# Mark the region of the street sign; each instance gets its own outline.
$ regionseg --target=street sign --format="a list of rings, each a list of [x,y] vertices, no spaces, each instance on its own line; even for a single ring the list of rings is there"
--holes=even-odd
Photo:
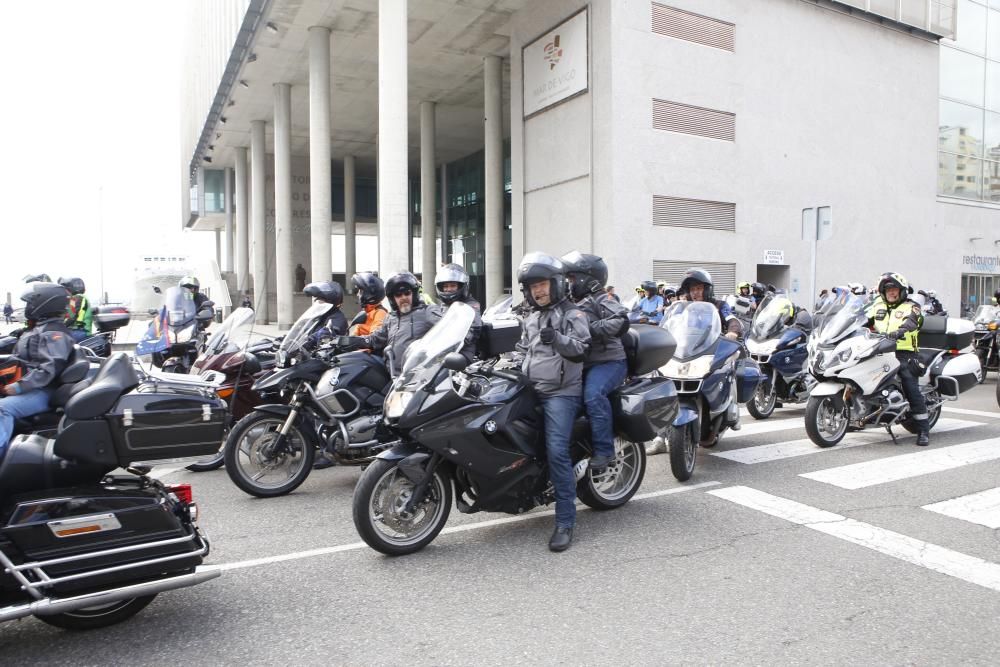
[[[763,257],[764,264],[777,265],[785,265],[783,250],[775,249],[770,249],[768,250],[764,250]]]
[[[810,293],[808,298],[812,299],[816,297],[816,277],[817,241],[830,239],[833,234],[833,215],[831,206],[822,206],[820,207],[802,209],[802,240],[810,241],[811,249]]]
[[[833,218],[832,207],[828,206],[823,206],[817,208],[817,231],[816,238],[821,241],[830,239],[833,234]]]

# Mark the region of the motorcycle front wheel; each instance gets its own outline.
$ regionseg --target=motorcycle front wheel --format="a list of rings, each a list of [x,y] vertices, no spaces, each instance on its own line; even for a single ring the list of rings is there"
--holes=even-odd
[[[841,409],[836,408],[834,402],[837,397],[832,395],[816,397],[812,396],[808,399],[805,416],[805,425],[807,434],[814,444],[822,448],[832,447],[842,440],[847,431],[849,423],[849,407],[845,405]]]
[[[122,622],[135,615],[153,601],[155,594],[111,602],[104,605],[93,606],[62,613],[49,615],[40,614],[35,617],[48,624],[62,629],[78,631],[102,628]]]
[[[447,522],[452,504],[452,482],[440,468],[435,470],[423,501],[408,512],[405,508],[414,491],[414,483],[398,470],[397,461],[376,459],[362,474],[353,495],[353,519],[357,532],[371,548],[391,556],[407,555],[419,551],[436,538]]]
[[[767,419],[772,415],[776,407],[777,400],[776,391],[773,385],[769,383],[761,382],[757,387],[750,401],[747,402],[746,407],[751,416],[758,420]]]
[[[699,419],[695,419],[681,426],[671,426],[668,432],[669,454],[672,475],[679,481],[688,481],[691,477],[695,468],[701,428]]]
[[[598,511],[615,509],[627,503],[638,490],[644,478],[646,467],[646,452],[643,444],[615,438],[615,457],[604,470],[597,472],[589,470],[577,486],[577,495],[584,504]]]
[[[298,424],[293,424],[288,432],[283,447],[276,447],[278,434],[286,419],[282,416],[259,412],[252,412],[237,423],[229,433],[224,448],[224,462],[228,475],[235,485],[248,494],[264,498],[285,495],[300,486],[310,474],[315,454],[315,446],[311,438],[301,431]]]

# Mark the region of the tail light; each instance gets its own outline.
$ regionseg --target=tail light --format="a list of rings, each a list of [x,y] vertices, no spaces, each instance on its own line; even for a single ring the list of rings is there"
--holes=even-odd
[[[191,485],[186,483],[182,484],[175,484],[166,486],[167,491],[174,494],[182,503],[189,504],[193,502],[193,494]]]

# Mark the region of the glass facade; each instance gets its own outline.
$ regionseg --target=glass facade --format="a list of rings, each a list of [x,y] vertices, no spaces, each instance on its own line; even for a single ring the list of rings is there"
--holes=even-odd
[[[377,219],[377,186],[376,179],[355,177],[355,219]],[[333,218],[342,220],[344,215],[344,180],[342,174],[332,176],[332,196],[331,201]]]
[[[1000,203],[1000,0],[958,0],[956,39],[942,39],[940,50],[940,80],[938,162],[938,193],[944,196]]]
[[[225,171],[221,169],[204,169],[204,210],[202,214],[225,213]]]

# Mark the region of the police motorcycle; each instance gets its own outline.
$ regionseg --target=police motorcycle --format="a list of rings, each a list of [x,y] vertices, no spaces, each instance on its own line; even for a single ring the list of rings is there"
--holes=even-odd
[[[484,322],[480,346],[481,361],[470,364],[459,352],[475,316],[470,306],[457,301],[423,338],[413,343],[404,357],[402,368],[385,401],[385,421],[400,440],[392,449],[382,452],[364,471],[353,495],[353,518],[358,533],[371,548],[391,556],[415,553],[434,540],[447,522],[453,503],[461,513],[492,512],[518,514],[555,501],[548,475],[544,444],[543,413],[530,382],[518,371],[499,370],[492,362],[496,355],[513,350],[518,337]],[[589,471],[590,427],[583,417],[574,426],[571,449],[579,499],[596,510],[611,510],[626,504],[640,487],[647,466],[642,443],[667,427],[676,412],[676,395],[671,381],[648,375],[671,357],[673,342],[663,329],[636,324],[629,332],[628,354],[631,379],[610,395],[614,411],[616,457],[602,473]]]
[[[741,323],[743,334],[743,340],[745,340],[750,329],[754,314],[751,301],[748,297],[737,295],[728,295],[725,300],[732,309],[734,315]]]
[[[661,324],[676,340],[677,348],[673,358],[659,368],[661,374],[675,383],[680,405],[678,414],[667,431],[672,474],[680,481],[687,481],[693,474],[699,444],[707,448],[714,447],[727,429],[739,430],[739,405],[750,400],[763,378],[755,361],[744,359],[742,345],[722,336],[718,310],[712,302],[675,302],[667,311]]]
[[[148,361],[165,372],[188,374],[206,340],[205,328],[214,316],[212,302],[208,302],[198,311],[190,291],[174,285],[163,293],[164,304],[151,322],[145,334],[136,347],[136,355],[141,359]],[[153,287],[155,291],[160,292],[159,287]]]
[[[988,370],[998,370],[1000,366],[1000,346],[997,339],[997,332],[1000,325],[1000,308],[993,305],[980,305],[972,317],[976,354],[980,361],[982,371],[980,380],[984,382]]]
[[[310,474],[317,450],[322,449],[330,460],[342,465],[366,465],[376,453],[387,447],[379,427],[382,407],[390,377],[382,358],[364,351],[341,353],[334,345],[326,344],[311,350],[312,335],[325,321],[331,306],[326,303],[315,303],[302,314],[282,340],[276,354],[277,369],[253,383],[251,390],[256,393],[279,397],[281,401],[258,405],[231,428],[225,440],[223,458],[230,480],[244,492],[259,497],[273,497],[287,494],[301,485]]]
[[[751,416],[759,420],[770,417],[778,405],[804,403],[817,380],[808,372],[808,337],[812,327],[811,317],[803,311],[796,316],[794,304],[785,295],[768,295],[758,307],[749,329],[746,345],[751,359],[758,363],[764,379],[758,386],[746,405]]]
[[[909,406],[898,378],[899,362],[895,356],[897,341],[870,331],[867,327],[868,318],[863,302],[855,295],[843,291],[822,303],[815,316],[816,326],[808,342],[810,371],[818,381],[807,402],[805,425],[808,436],[819,447],[831,447],[840,442],[848,430],[860,430],[874,427],[885,428],[895,442],[892,426],[899,424],[912,433],[917,433],[920,427],[909,417]],[[924,319],[919,338],[920,348],[918,357],[925,370],[918,382],[927,404],[929,428],[933,428],[940,416],[943,400],[953,400],[977,383],[980,370],[978,358],[970,352],[972,340],[972,324],[966,321],[930,315]]]
[[[126,355],[117,352],[104,362],[92,380],[83,379],[90,362],[77,357],[61,375],[62,385],[55,391],[67,393],[63,418],[53,431],[15,436],[0,463],[0,622],[33,615],[56,627],[77,630],[98,628],[124,621],[142,610],[161,592],[195,585],[219,576],[219,571],[199,568],[209,551],[209,543],[197,525],[198,511],[189,484],[167,485],[147,475],[155,462],[203,456],[215,449],[224,429],[225,405],[213,393],[201,390],[162,386],[142,381]],[[111,474],[120,467],[126,474]]]

